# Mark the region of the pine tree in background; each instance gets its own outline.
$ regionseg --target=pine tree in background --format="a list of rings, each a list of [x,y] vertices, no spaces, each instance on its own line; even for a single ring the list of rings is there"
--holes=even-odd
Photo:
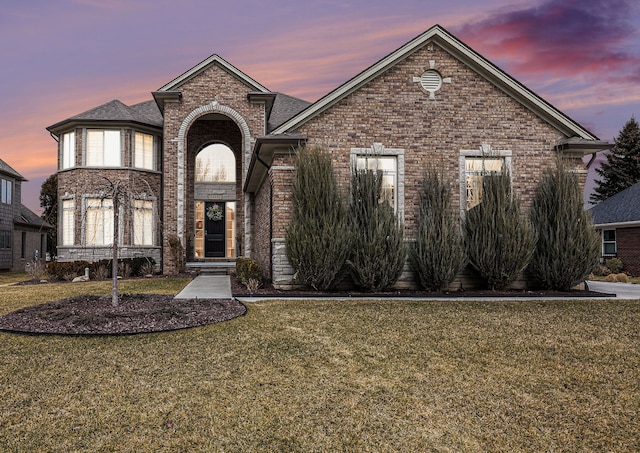
[[[583,281],[599,262],[600,239],[592,225],[589,213],[585,211],[582,196],[576,175],[567,171],[560,162],[555,170],[546,172],[537,188],[530,213],[531,223],[539,239],[528,268],[529,274],[545,289],[566,291]]]
[[[486,282],[488,287],[493,290],[505,288],[517,279],[529,262],[535,246],[535,236],[526,219],[521,214],[518,200],[512,193],[510,175],[506,172],[501,173],[491,173],[483,177],[482,202],[468,211],[464,222],[465,242],[469,263]]]
[[[287,257],[296,274],[296,281],[318,290],[326,290],[332,288],[339,279],[351,246],[345,207],[334,176],[330,158],[321,148],[304,148],[299,150],[293,186],[294,206],[293,218],[287,229],[285,240]]]
[[[347,261],[352,276],[357,286],[366,291],[382,290],[391,286],[399,279],[405,263],[407,253],[404,241],[404,228],[388,201],[381,201],[382,183],[382,173],[370,170],[359,170],[352,174],[351,187],[350,223],[353,237],[353,244],[350,257]]]
[[[434,168],[424,174],[420,196],[420,202],[418,218],[418,230],[415,244],[410,250],[410,261],[422,288],[438,291],[446,289],[466,264],[466,255],[459,225],[451,210],[451,189]]]
[[[592,202],[596,203],[604,200],[640,181],[640,127],[633,116],[626,124],[615,140],[614,147],[606,155],[606,159],[596,171],[601,178],[596,181],[597,185],[594,191],[590,198]]]
[[[44,209],[41,215],[42,219],[52,225],[53,227],[47,234],[47,249],[46,251],[52,258],[56,256],[57,245],[58,203],[58,180],[57,173],[54,173],[47,178],[42,184],[39,198],[40,202],[40,206]]]

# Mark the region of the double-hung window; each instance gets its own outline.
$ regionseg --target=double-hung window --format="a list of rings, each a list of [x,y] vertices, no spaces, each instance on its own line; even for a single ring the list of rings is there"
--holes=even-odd
[[[88,129],[87,134],[86,161],[86,165],[95,167],[110,166],[121,167],[121,136],[119,130],[104,130]]]
[[[607,256],[616,255],[617,251],[616,240],[616,230],[602,230],[602,252],[603,256]]]
[[[2,178],[0,188],[0,202],[4,204],[12,204],[13,190],[13,181],[4,179]]]
[[[460,156],[460,184],[461,206],[461,213],[464,217],[464,212],[476,206],[482,202],[482,189],[484,176],[494,173],[501,173],[507,171],[511,175],[512,159],[511,151],[500,151],[492,150],[489,145],[483,145],[477,150],[469,150],[461,151]]]
[[[72,199],[63,199],[62,202],[62,224],[61,241],[63,246],[69,246],[74,245],[75,239],[75,201]]]
[[[149,246],[153,245],[153,202],[149,200],[134,200],[133,237],[133,241],[134,245],[145,246]]]
[[[113,199],[87,198],[86,203],[85,238],[86,245],[91,246],[101,246],[113,244],[114,229],[113,228],[114,220]]]
[[[11,235],[12,231],[10,230],[0,230],[0,249],[11,249],[12,247],[12,239]]]
[[[61,148],[62,146],[62,151],[61,168],[64,169],[71,168],[75,166],[75,146],[76,148],[75,133],[73,132],[63,134]]]
[[[366,170],[379,171],[382,176],[382,188],[381,199],[387,201],[402,218],[404,214],[404,149],[385,148],[381,143],[374,143],[372,147],[368,148],[351,148],[351,161],[353,171]]]
[[[154,139],[153,135],[137,132],[135,133],[134,167],[141,168],[150,170],[154,170]]]

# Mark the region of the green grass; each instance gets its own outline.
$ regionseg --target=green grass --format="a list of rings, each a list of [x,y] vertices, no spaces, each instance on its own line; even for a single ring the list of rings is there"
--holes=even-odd
[[[182,331],[122,337],[40,337],[0,334],[0,451],[36,452],[119,451],[143,452],[170,451],[639,451],[640,408],[640,301],[569,301],[558,302],[282,301],[251,303],[247,315],[231,321]],[[2,311],[19,304],[2,294]]]

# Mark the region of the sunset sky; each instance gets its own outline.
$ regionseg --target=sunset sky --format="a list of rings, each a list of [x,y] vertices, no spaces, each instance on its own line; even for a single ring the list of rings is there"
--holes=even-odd
[[[23,203],[40,214],[38,197],[42,181],[56,171],[56,143],[44,128],[59,121],[116,98],[128,105],[153,98],[149,94],[215,52],[265,86],[312,102],[435,24],[440,24],[471,47],[601,138],[612,141],[630,117],[640,118],[640,3],[636,0],[536,0],[516,1],[488,0],[324,0],[314,1],[286,0],[221,2],[208,0],[0,0],[0,157],[30,181],[23,184]]]

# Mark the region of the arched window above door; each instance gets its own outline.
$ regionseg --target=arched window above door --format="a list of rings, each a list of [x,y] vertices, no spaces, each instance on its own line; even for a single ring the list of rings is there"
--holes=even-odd
[[[219,143],[206,146],[200,151],[196,157],[195,172],[195,181],[208,183],[231,182],[236,182],[236,162],[234,153],[228,146]]]

